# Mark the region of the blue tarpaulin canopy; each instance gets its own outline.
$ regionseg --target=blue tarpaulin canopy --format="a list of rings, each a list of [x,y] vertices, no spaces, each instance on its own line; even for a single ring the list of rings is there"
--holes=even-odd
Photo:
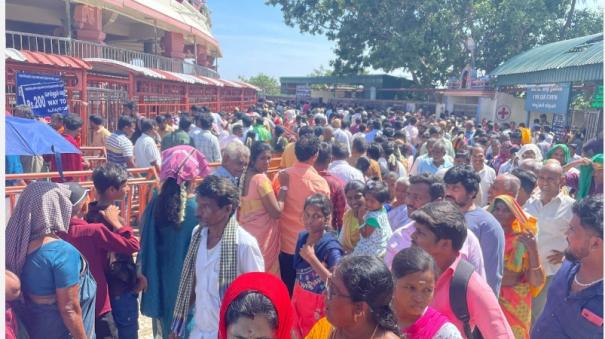
[[[38,155],[69,153],[82,153],[78,149],[51,127],[48,124],[34,120],[15,117],[10,116],[6,116],[6,134],[5,139],[6,155],[29,155],[33,156]]]

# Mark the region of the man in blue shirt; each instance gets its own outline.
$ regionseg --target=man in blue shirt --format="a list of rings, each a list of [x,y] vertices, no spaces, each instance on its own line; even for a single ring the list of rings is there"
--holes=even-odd
[[[374,142],[374,141],[376,137],[381,135],[381,122],[377,120],[373,120],[369,125],[369,127],[372,127],[370,131],[366,133],[365,137],[366,141],[368,144]]]
[[[447,169],[452,167],[453,165],[450,160],[446,156],[446,147],[445,143],[441,140],[436,140],[433,144],[430,150],[429,157],[422,159],[418,164],[417,170],[417,174],[420,175],[427,173],[434,175],[440,169]]]
[[[565,252],[566,259],[557,273],[552,279],[548,292],[546,305],[542,314],[532,329],[531,338],[603,338],[603,195],[589,196],[573,205],[573,216],[566,234],[568,246]]]
[[[229,143],[223,151],[221,166],[217,168],[213,174],[220,177],[224,177],[228,179],[237,187],[239,186],[239,180],[249,162],[250,152],[248,147],[240,143]]]
[[[503,259],[504,253],[505,237],[504,232],[500,224],[492,215],[492,214],[477,206],[474,202],[479,190],[480,178],[470,166],[457,166],[448,170],[444,177],[444,182],[446,187],[445,194],[445,198],[452,201],[457,204],[460,209],[464,214],[467,226],[479,239],[480,245],[482,250],[487,281],[489,285],[498,297],[503,275],[504,264]]]

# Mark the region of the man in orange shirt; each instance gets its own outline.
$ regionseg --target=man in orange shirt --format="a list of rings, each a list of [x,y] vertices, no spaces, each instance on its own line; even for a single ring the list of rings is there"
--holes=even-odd
[[[281,242],[281,252],[279,258],[281,276],[291,294],[296,276],[293,264],[293,260],[297,238],[299,233],[305,229],[302,220],[304,202],[307,197],[315,193],[320,193],[330,196],[330,189],[326,180],[317,172],[313,166],[318,156],[320,141],[316,136],[304,134],[296,141],[294,149],[297,161],[292,167],[286,169],[274,178],[273,186],[275,191],[291,188],[288,192],[279,221],[279,227]]]

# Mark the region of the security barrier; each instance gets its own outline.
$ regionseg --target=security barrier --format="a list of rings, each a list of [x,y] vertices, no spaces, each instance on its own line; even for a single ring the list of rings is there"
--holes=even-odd
[[[159,175],[152,166],[149,168],[136,168],[128,169],[129,177],[127,182],[128,188],[127,193],[123,201],[119,202],[122,217],[130,222],[131,225],[140,225],[142,221],[142,215],[148,203],[152,197],[154,189],[160,188]],[[36,181],[49,181],[60,177],[59,172],[44,172],[42,173],[32,173],[8,174],[4,177],[6,181],[23,181],[27,182]],[[91,200],[95,200],[95,189],[92,180],[92,170],[84,171],[68,171],[64,172],[64,177],[79,177],[83,179],[78,183],[89,190],[89,196]],[[7,208],[6,214],[9,218],[17,203],[19,196],[27,186],[25,185],[17,186],[6,186],[5,192],[5,196]],[[271,159],[267,174],[271,179],[280,169],[280,164],[281,158],[275,157]],[[87,147],[82,151],[91,152],[100,151],[100,147]],[[209,167],[213,169],[220,167],[221,163],[210,163]],[[99,157],[95,161],[105,162],[105,158]],[[197,183],[204,178],[197,178]]]

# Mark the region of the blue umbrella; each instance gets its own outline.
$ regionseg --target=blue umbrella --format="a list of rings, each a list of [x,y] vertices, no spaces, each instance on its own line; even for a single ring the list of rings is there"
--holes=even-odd
[[[48,124],[34,120],[15,117],[10,116],[6,116],[6,145],[6,155],[28,155],[33,156],[50,154],[73,153],[82,153],[78,149],[51,127]]]

